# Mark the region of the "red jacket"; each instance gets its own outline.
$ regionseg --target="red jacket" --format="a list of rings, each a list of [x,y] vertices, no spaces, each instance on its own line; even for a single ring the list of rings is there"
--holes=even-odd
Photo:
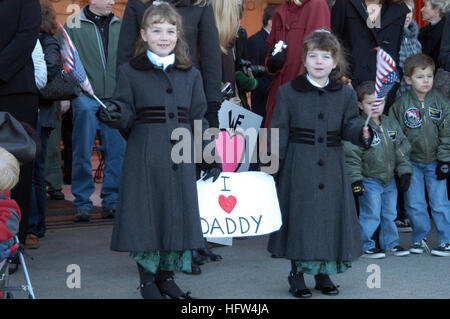
[[[283,84],[291,81],[301,74],[303,68],[302,55],[302,46],[305,39],[312,31],[323,28],[330,31],[330,13],[329,8],[325,0],[302,0],[303,5],[299,7],[292,2],[287,2],[277,8],[272,19],[272,29],[270,34],[266,41],[266,45],[270,48],[268,54],[271,54],[272,48],[279,40],[283,40],[288,46],[286,50],[286,62],[283,68],[275,74],[275,78],[271,86],[266,108],[266,120],[265,127],[268,127],[275,104],[275,99],[278,88]]]
[[[20,209],[16,201],[10,199],[10,194],[8,191],[2,192],[0,190],[0,242],[9,240],[17,234],[19,229],[19,224],[21,217]]]

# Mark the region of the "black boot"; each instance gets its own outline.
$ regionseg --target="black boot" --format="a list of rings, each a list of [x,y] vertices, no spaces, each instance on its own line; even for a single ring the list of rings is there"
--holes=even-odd
[[[205,238],[205,248],[199,250],[199,253],[205,257],[207,262],[212,261],[217,261],[222,260],[222,256],[217,254],[214,254],[209,248],[207,242]]]
[[[310,298],[312,295],[311,291],[307,288],[305,283],[304,280],[303,273],[297,272],[295,261],[292,260],[291,263],[292,269],[290,274],[288,278],[290,289],[289,290],[292,295],[297,298]]]
[[[328,274],[319,274],[315,275],[315,279],[316,283],[315,289],[320,290],[323,294],[330,295],[336,295],[340,294],[338,289],[331,280]]]
[[[171,271],[164,271],[158,270],[156,277],[156,284],[158,287],[161,294],[168,296],[173,299],[194,299],[190,296],[190,292],[184,293],[174,281],[174,273]]]
[[[138,288],[139,289],[140,289],[141,296],[145,299],[163,299],[163,297],[160,292],[157,286],[155,281],[155,277],[152,273],[147,271],[138,263],[137,264],[140,277],[140,284]]]

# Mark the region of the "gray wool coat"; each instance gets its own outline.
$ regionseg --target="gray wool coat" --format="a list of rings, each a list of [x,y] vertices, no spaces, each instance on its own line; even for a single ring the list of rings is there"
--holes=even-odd
[[[269,128],[279,128],[279,155],[282,163],[278,178],[277,188],[283,224],[279,231],[271,235],[267,249],[274,255],[294,260],[309,261],[353,261],[362,254],[362,245],[356,210],[344,156],[342,140],[347,140],[357,145],[364,146],[362,139],[362,128],[364,124],[359,115],[355,92],[343,85],[332,81],[323,89],[317,88],[310,84],[303,74],[292,81],[280,87],[277,95],[275,108]]]
[[[153,65],[145,53],[120,66],[118,82],[114,98],[110,103],[117,104],[122,114],[121,120],[108,124],[121,130],[123,135],[127,136],[127,145],[122,172],[111,246],[112,251],[138,251],[142,252],[159,250],[176,251],[203,248],[204,244],[200,221],[196,183],[196,170],[194,162],[177,164],[172,161],[171,154],[172,146],[177,142],[171,139],[172,131],[180,126],[193,133],[193,120],[203,120],[203,129],[208,128],[204,116],[207,106],[200,72],[194,67],[187,70],[180,69],[176,61],[174,65],[168,67],[165,71]]]

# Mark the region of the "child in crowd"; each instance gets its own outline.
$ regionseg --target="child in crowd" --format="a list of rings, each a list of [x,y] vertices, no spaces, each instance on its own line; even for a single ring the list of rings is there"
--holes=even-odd
[[[413,226],[412,239],[413,243],[410,248],[411,253],[423,253],[426,247],[425,238],[430,230],[430,219],[428,215],[425,193],[425,185],[428,192],[433,221],[436,227],[439,246],[430,252],[435,256],[450,256],[450,203],[447,196],[446,179],[449,174],[450,154],[450,101],[433,88],[434,71],[435,67],[433,60],[429,56],[422,54],[418,54],[408,57],[405,61],[405,81],[413,87],[394,103],[389,113],[396,118],[411,145],[410,157],[413,168],[413,173],[409,190],[405,194],[405,208]]]
[[[196,184],[196,168],[194,160],[189,163],[174,163],[171,157],[171,150],[176,141],[171,139],[172,131],[181,127],[190,131],[193,137],[194,120],[202,121],[203,129],[207,128],[207,122],[204,117],[207,107],[200,71],[193,67],[188,52],[188,47],[182,37],[182,18],[172,5],[162,2],[151,6],[145,12],[142,23],[141,36],[134,58],[119,68],[119,76],[115,97],[107,104],[107,108],[100,107],[97,114],[100,120],[110,126],[120,129],[123,135],[128,138],[111,247],[114,251],[129,251],[131,256],[137,263],[141,281],[140,290],[143,298],[161,298],[166,295],[172,298],[190,298],[189,293],[184,293],[174,281],[174,271],[191,271],[191,250],[204,248],[204,242],[200,222]],[[206,174],[217,178],[220,173],[219,168],[211,168]]]
[[[405,0],[404,2],[411,11],[406,15],[402,42],[400,47],[399,56],[399,66],[403,72],[403,74],[405,73],[404,66],[404,62],[406,58],[412,55],[422,53],[422,48],[421,44],[418,39],[419,28],[416,22],[413,18],[415,5],[414,0]],[[411,88],[405,81],[404,75],[400,81],[400,86],[396,94],[397,98]]]
[[[407,191],[411,180],[412,168],[408,156],[410,146],[397,121],[383,114],[385,103],[384,99],[372,113],[369,125],[374,133],[374,137],[369,150],[344,141],[344,149],[346,156],[346,161],[354,194],[358,194],[360,213],[359,218],[364,256],[371,258],[385,258],[385,252],[390,252],[397,256],[404,256],[409,255],[409,251],[398,245],[399,237],[395,222],[397,214],[397,189],[394,177],[395,172],[400,176],[399,191],[403,193]],[[362,119],[366,120],[377,101],[375,94],[375,81],[365,81],[356,89],[358,97],[358,105],[362,112]],[[380,225],[379,240],[381,250],[377,248],[372,236]]]
[[[363,147],[369,147],[371,135],[358,113],[356,93],[341,82],[345,64],[342,49],[337,38],[326,30],[318,30],[311,33],[305,40],[302,50],[302,57],[306,72],[280,88],[277,95],[276,104],[270,124],[270,129],[279,129],[279,157],[282,164],[278,176],[278,193],[283,223],[281,229],[270,237],[268,249],[273,255],[290,259],[292,268],[288,278],[291,293],[298,298],[311,298],[311,292],[305,285],[303,273],[315,275],[316,288],[326,295],[336,295],[340,292],[328,275],[345,272],[351,266],[351,262],[362,255],[361,238],[354,202],[345,163],[342,140],[346,140]]]
[[[18,232],[20,219],[21,217],[20,210],[17,203],[10,198],[10,190],[18,183],[20,168],[19,164],[16,158],[4,148],[0,147],[0,262],[9,256],[8,249],[15,244],[13,238]]]

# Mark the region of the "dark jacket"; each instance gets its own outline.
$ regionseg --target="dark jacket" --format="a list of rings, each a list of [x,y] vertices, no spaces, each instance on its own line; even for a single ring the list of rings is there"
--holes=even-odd
[[[372,51],[372,49],[379,46],[389,54],[395,61],[398,66],[399,58],[399,52],[403,36],[404,23],[406,15],[409,11],[408,7],[404,3],[398,4],[391,3],[383,4],[381,11],[381,23],[380,28],[369,28],[367,24],[368,15],[365,6],[364,0],[337,0],[332,9],[331,18],[331,26],[332,30],[342,41],[350,56],[348,58],[351,69],[349,75],[355,88],[361,83],[365,81],[374,81],[376,77],[376,51]]]
[[[60,54],[60,46],[58,41],[55,37],[50,34],[46,33],[39,33],[39,40],[41,43],[47,67],[47,84],[61,71],[62,67],[62,62]],[[57,108],[58,102],[51,100],[47,100],[40,97],[39,102],[39,118],[41,127],[52,128],[56,127],[58,113]]]
[[[0,95],[4,95],[22,93],[37,93],[37,90],[34,77],[34,68],[31,54],[36,44],[40,28],[41,20],[41,12],[39,0],[0,0]]]
[[[264,65],[266,56],[268,52],[268,48],[266,45],[266,40],[269,35],[269,33],[263,29],[261,30],[249,38],[247,42],[247,47],[248,59],[255,65]],[[269,88],[272,81],[273,80],[273,76],[267,73],[263,76],[258,78],[258,86],[255,90],[251,92],[251,99],[252,111],[264,117],[265,119],[267,99],[269,94]],[[266,121],[263,119],[263,123]]]
[[[203,129],[208,128],[204,116],[207,106],[200,73],[195,67],[185,71],[177,67],[177,62],[164,71],[160,68],[153,65],[144,53],[119,67],[118,84],[112,103],[116,104],[121,110],[122,116],[120,122],[110,125],[121,130],[128,138],[121,179],[111,249],[119,251],[138,251],[142,252],[159,250],[178,251],[203,247],[203,239],[200,220],[196,187],[196,171],[195,162],[175,164],[172,160],[172,148],[176,142],[170,139],[175,128],[182,128],[190,133],[192,143],[195,119],[202,121]]]
[[[342,140],[347,140],[359,146],[365,146],[361,140],[363,122],[359,115],[355,91],[341,84],[332,81],[324,88],[315,88],[303,74],[292,81],[280,87],[278,91],[275,109],[270,124],[270,128],[279,128],[279,155],[284,164],[279,172],[278,193],[283,223],[279,231],[271,235],[269,242],[269,251],[273,254],[293,260],[312,261],[353,261],[362,254],[362,243],[350,181],[345,163]]]
[[[433,60],[435,64],[436,71],[440,65],[439,61],[439,57],[441,46],[441,41],[446,19],[442,19],[437,23],[435,25],[429,24],[424,27],[420,29],[418,38],[422,45],[422,52],[430,56]]]
[[[450,20],[448,17],[445,24],[441,42],[440,56],[439,58],[440,64],[446,71],[450,72]]]
[[[197,1],[187,0],[170,0],[169,2],[175,5],[183,20],[183,31],[186,42],[189,46],[191,58],[196,68],[200,70],[202,74],[206,97],[208,102],[217,102],[221,101],[221,95],[220,91],[221,83],[221,52],[220,48],[217,28],[215,23],[213,11],[211,5],[201,7],[191,5]],[[134,53],[135,47],[135,43],[139,35],[140,27],[145,10],[151,5],[153,1],[143,3],[138,0],[129,0],[124,13],[122,26],[119,39],[118,58],[117,63],[120,65],[130,60]]]

